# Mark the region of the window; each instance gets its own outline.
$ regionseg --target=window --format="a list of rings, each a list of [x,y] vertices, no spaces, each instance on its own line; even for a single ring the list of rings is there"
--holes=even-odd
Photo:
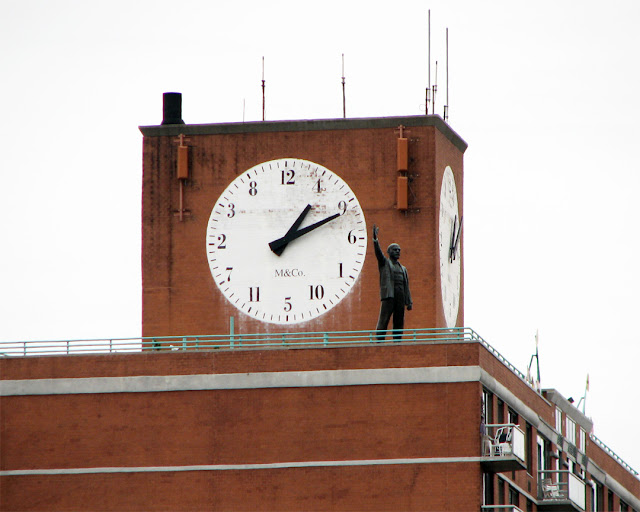
[[[526,426],[526,444],[527,448],[526,453],[526,459],[527,471],[529,474],[533,474],[533,461],[535,457],[533,434],[532,427],[527,421]]]
[[[573,419],[572,419],[567,416],[566,419],[566,431],[565,436],[568,442],[574,445],[576,444],[576,424]]]
[[[504,482],[503,480],[499,478],[498,481],[498,504],[503,505],[505,504],[505,493]]]
[[[492,403],[492,394],[485,389],[483,389],[482,398],[482,412],[484,419],[484,424],[493,424]]]
[[[508,410],[508,423],[517,425],[519,423],[518,418],[518,414],[510,408]]]
[[[562,434],[562,412],[560,408],[556,407],[556,431],[560,434]]]
[[[610,489],[608,492],[608,500],[607,498],[608,504],[608,509],[606,510],[612,511],[614,510],[613,506],[614,500],[614,496],[612,491]]]
[[[624,501],[620,500],[620,511],[623,512],[629,512],[629,507]]]
[[[497,423],[500,424],[504,424],[504,402],[500,399],[498,399],[497,404],[498,410],[498,414]]]
[[[602,484],[596,481],[595,484],[596,496],[596,500],[595,505],[593,508],[594,511],[604,511],[604,489]]]
[[[578,448],[584,452],[586,452],[586,434],[585,430],[581,427],[579,429],[579,441]]]
[[[494,492],[493,488],[494,480],[493,474],[489,473],[483,473],[483,503],[486,505],[490,505],[494,504]]]
[[[509,504],[511,505],[515,505],[517,508],[519,505],[519,494],[517,490],[510,486],[509,487]]]

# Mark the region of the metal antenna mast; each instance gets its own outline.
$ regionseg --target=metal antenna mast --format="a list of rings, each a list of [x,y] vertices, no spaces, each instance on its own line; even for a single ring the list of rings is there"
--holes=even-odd
[[[345,85],[345,81],[344,60],[344,52],[342,55],[342,85],[343,105],[343,118],[346,118],[346,102]]]
[[[444,120],[447,121],[448,119],[449,97],[449,57],[448,59],[449,53],[449,45],[448,30],[448,26],[446,29],[446,103],[444,106]]]
[[[428,11],[428,81],[426,89],[425,115],[429,115],[430,90],[431,86],[431,65],[430,67],[431,59],[431,45],[430,43],[431,39],[430,37],[431,33],[430,26],[430,8]]]
[[[432,87],[432,110],[435,114],[436,101],[437,83],[437,76],[438,62],[436,59],[435,64],[435,79],[434,83]]]
[[[262,58],[262,120],[265,121],[265,88],[264,67],[264,55]]]

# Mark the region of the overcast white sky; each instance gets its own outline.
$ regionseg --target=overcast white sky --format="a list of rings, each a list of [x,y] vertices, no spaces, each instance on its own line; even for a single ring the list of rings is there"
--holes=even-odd
[[[465,321],[524,373],[535,348],[534,334],[539,330],[542,384],[578,401],[591,374],[585,413],[594,419],[594,433],[635,468],[640,471],[638,367],[640,363],[638,198],[640,174],[636,148],[640,137],[640,83],[637,60],[640,49],[640,1],[583,1],[325,1],[313,4],[297,1],[100,1],[0,0],[0,141],[3,214],[0,218],[0,340],[28,340],[127,337],[140,335],[141,135],[137,126],[161,123],[163,91],[183,92],[183,119],[188,123],[240,122],[261,119],[261,57],[266,56],[267,120],[342,117],[341,54],[346,54],[347,117],[414,115],[423,113],[427,71],[427,10],[431,9],[432,79],[438,59],[437,114],[445,101],[445,27],[449,27],[449,124],[470,144],[465,156]]]

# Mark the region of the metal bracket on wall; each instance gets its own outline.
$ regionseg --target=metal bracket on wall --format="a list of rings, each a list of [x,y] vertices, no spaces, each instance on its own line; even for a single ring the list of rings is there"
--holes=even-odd
[[[189,147],[188,143],[190,139],[181,134],[173,141],[178,143],[177,153],[176,176],[179,182],[179,207],[177,211],[174,211],[174,216],[178,216],[180,221],[183,221],[185,215],[190,215],[190,211],[184,208],[184,183],[189,177]]]

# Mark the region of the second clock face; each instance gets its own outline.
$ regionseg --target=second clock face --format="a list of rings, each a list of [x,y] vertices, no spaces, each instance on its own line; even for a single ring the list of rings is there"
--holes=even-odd
[[[355,285],[364,263],[367,244],[367,230],[364,216],[357,198],[351,189],[337,174],[318,164],[297,158],[285,158],[259,164],[239,175],[224,191],[213,206],[206,232],[206,250],[212,276],[221,293],[240,311],[260,321],[276,324],[294,324],[311,320],[331,310],[346,296]]]
[[[454,175],[451,167],[447,166],[443,174],[440,197],[439,228],[440,275],[443,311],[447,327],[452,328],[456,326],[459,307],[460,293],[461,258],[461,245],[460,241],[461,223],[458,207],[457,193]]]

